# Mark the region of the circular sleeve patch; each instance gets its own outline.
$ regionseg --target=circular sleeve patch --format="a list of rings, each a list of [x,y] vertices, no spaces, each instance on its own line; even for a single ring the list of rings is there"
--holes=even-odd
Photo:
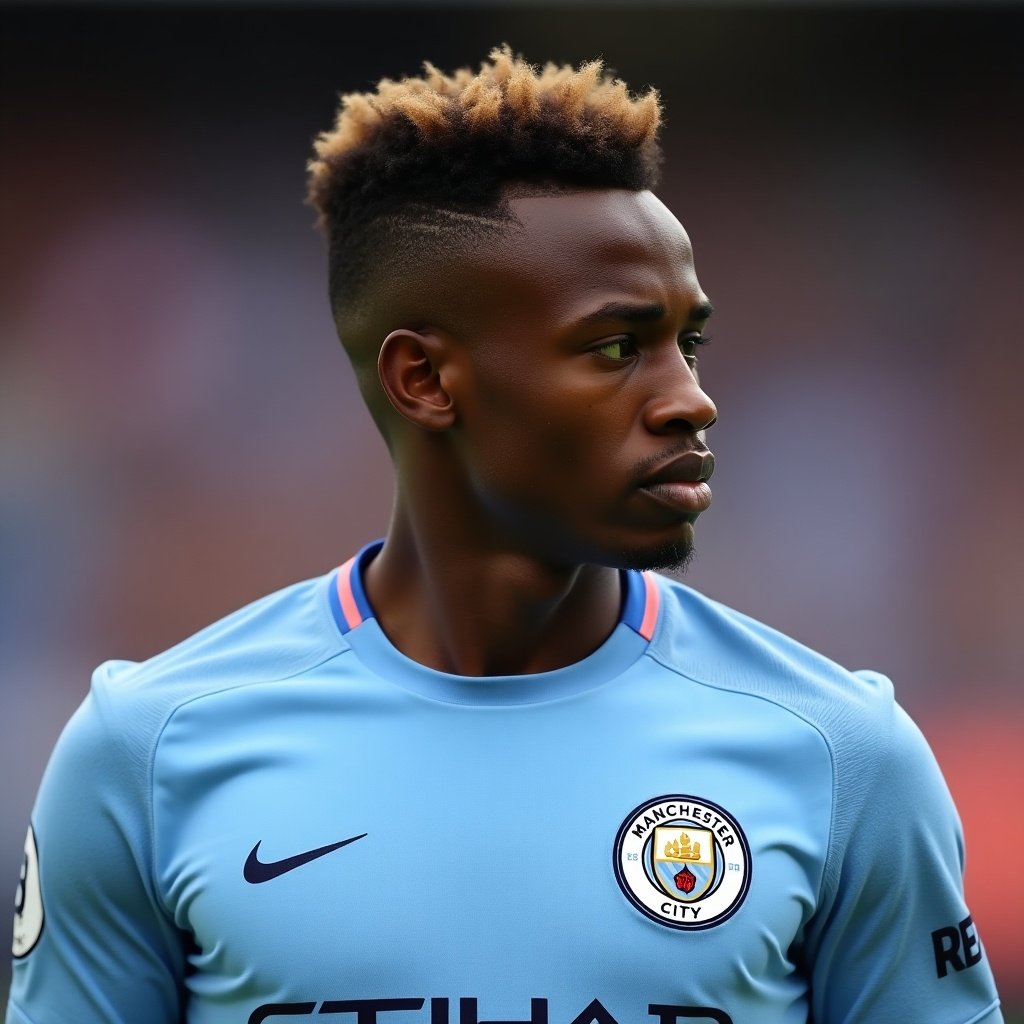
[[[35,947],[42,933],[44,922],[44,914],[41,891],[37,848],[34,830],[30,824],[26,837],[23,860],[15,898],[15,907],[12,950],[14,958],[22,958],[28,955]]]
[[[737,821],[719,805],[702,798],[685,795],[666,795],[649,800],[632,811],[622,824],[616,836],[613,861],[616,880],[627,899],[645,916],[665,926],[683,930],[702,930],[721,924],[737,911],[748,893],[751,875],[751,858],[747,840]]]

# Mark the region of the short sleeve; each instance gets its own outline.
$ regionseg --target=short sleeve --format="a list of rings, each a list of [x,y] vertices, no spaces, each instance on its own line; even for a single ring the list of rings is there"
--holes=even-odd
[[[983,944],[963,897],[964,846],[960,822],[936,761],[919,730],[896,704],[889,702],[879,729],[870,785],[860,788],[861,797],[843,804],[838,797],[834,819],[833,880],[812,925],[808,950],[814,1024],[876,1024],[885,1020],[904,1024],[998,1024],[1003,1020]]]
[[[17,895],[14,935],[14,964],[6,1024],[167,1024],[181,1020],[180,982],[185,958],[183,940],[153,889],[146,772],[127,753],[121,738],[105,722],[99,694],[94,690],[65,727],[45,773],[34,810]]]

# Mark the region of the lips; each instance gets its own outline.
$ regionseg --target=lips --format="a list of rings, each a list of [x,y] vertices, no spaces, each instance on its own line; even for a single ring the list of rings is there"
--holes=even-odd
[[[714,472],[715,464],[714,456],[708,449],[688,451],[665,464],[649,476],[645,477],[641,486],[647,488],[661,484],[706,482]]]
[[[671,510],[672,515],[682,515],[684,519],[694,518],[711,505],[711,489],[707,483],[714,470],[715,462],[713,454],[708,449],[689,451],[667,462],[643,479],[639,490],[664,510]]]

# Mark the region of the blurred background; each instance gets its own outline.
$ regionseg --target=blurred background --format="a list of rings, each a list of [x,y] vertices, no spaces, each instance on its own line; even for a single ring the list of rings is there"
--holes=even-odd
[[[59,729],[86,692],[92,667],[108,657],[144,659],[250,599],[333,566],[385,529],[390,500],[390,466],[360,402],[327,313],[324,246],[302,197],[311,138],[332,123],[337,94],[416,70],[424,57],[446,68],[477,62],[503,40],[535,62],[603,57],[635,88],[657,84],[666,103],[664,197],[691,232],[701,281],[718,308],[701,372],[722,413],[710,439],[718,457],[714,509],[702,520],[691,584],[788,632],[849,666],[884,670],[936,749],[967,828],[969,900],[1006,1000],[1024,1004],[1023,900],[1015,856],[1023,849],[1024,719],[1019,621],[1024,587],[1021,382],[1024,378],[1024,131],[1024,7],[1006,5],[722,4],[187,4],[34,4],[0,6],[0,858],[13,894],[34,790]]]

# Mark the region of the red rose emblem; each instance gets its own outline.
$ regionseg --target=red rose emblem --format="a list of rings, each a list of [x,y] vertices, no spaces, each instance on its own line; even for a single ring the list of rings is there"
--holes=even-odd
[[[691,872],[689,868],[685,867],[674,876],[674,881],[676,888],[685,893],[692,892],[696,884],[696,876]]]

